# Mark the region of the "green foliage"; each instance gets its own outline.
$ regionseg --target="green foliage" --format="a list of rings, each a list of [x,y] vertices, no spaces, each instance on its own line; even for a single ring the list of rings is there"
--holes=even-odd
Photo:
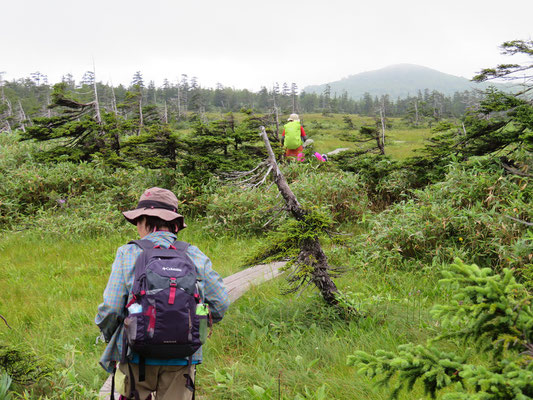
[[[11,394],[9,393],[9,389],[13,380],[10,377],[7,373],[2,373],[0,376],[0,400],[11,400],[12,398]]]
[[[477,75],[473,79],[474,81],[481,82],[496,78],[503,78],[508,80],[523,79],[524,71],[531,69],[533,65],[507,64],[502,64],[494,68],[488,68],[484,69]],[[512,40],[503,43],[501,46],[502,54],[510,55],[514,55],[518,54],[533,57],[533,40]]]
[[[266,151],[258,136],[258,127],[261,123],[261,119],[253,115],[248,115],[243,122],[237,125],[231,112],[226,119],[205,123],[199,119],[195,121],[193,131],[190,135],[183,137],[180,146],[180,163],[183,173],[191,179],[200,183],[204,182],[214,175],[219,175],[225,172],[249,170],[253,168],[259,160],[264,159]]]
[[[504,350],[522,351],[533,342],[533,310],[531,306],[531,299],[523,285],[517,282],[511,270],[505,268],[500,276],[488,268],[481,269],[474,264],[468,265],[456,260],[451,269],[442,271],[444,277],[439,284],[453,293],[450,304],[440,305],[435,306],[432,312],[434,317],[441,320],[444,328],[450,332],[442,335],[438,339],[456,337],[460,339],[474,343],[482,351],[489,352],[496,360],[502,357]]]
[[[37,382],[51,373],[50,366],[45,362],[39,359],[34,353],[27,349],[23,349],[22,346],[11,346],[4,344],[0,344],[0,371],[5,371],[4,380],[6,391],[9,386],[8,382],[5,378],[8,374],[9,384],[12,381],[19,384],[31,384]]]
[[[176,132],[172,131],[168,125],[153,124],[147,127],[143,133],[139,135],[126,137],[122,141],[122,150],[121,154],[126,163],[132,166],[138,165],[151,169],[168,168],[175,169],[177,165],[177,149],[180,138]]]
[[[357,173],[361,180],[366,186],[368,194],[373,202],[373,206],[377,209],[381,209],[409,195],[411,189],[418,185],[416,174],[412,171],[403,167],[402,163],[394,160],[387,156],[383,156],[372,154],[364,154],[358,155],[357,152],[345,151],[329,158],[342,170]]]
[[[355,128],[355,127],[351,118],[349,115],[344,115],[343,117],[343,121],[346,125],[346,129],[350,130],[354,130]]]
[[[35,118],[34,124],[21,134],[21,140],[54,141],[56,146],[38,155],[41,160],[65,161],[69,160],[74,161],[89,160],[94,152],[102,151],[106,146],[106,142],[110,139],[105,133],[105,129],[95,119],[95,103],[82,103],[76,100],[75,96],[66,83],[62,82],[55,85],[51,96],[52,102],[49,107],[50,109],[60,108],[59,114],[54,116]]]
[[[402,389],[412,390],[417,380],[423,383],[425,392],[435,398],[438,391],[449,387],[442,399],[527,399],[533,395],[533,354],[529,351],[533,344],[533,310],[530,297],[523,285],[517,283],[511,271],[505,268],[500,276],[488,268],[482,269],[475,265],[468,265],[458,260],[443,271],[444,278],[439,283],[442,288],[452,290],[452,303],[434,306],[433,316],[440,319],[446,332],[424,346],[409,344],[399,346],[397,353],[379,350],[374,355],[361,351],[348,358],[348,364],[359,366],[359,372],[373,378],[382,376],[381,384],[390,383],[393,376],[398,377],[391,394],[391,398],[397,398]],[[466,342],[476,344],[481,351],[490,357],[489,365],[480,362],[471,354],[458,355],[440,349],[430,343],[455,337]]]
[[[293,191],[301,203],[307,207],[319,206],[325,208],[336,223],[348,223],[358,221],[369,206],[369,200],[360,177],[346,172],[336,171],[323,163],[322,164],[293,163],[282,167],[282,171],[290,184]],[[266,229],[270,230],[277,229],[286,219],[286,213],[283,209],[283,202],[278,197],[278,189],[272,185],[266,189],[262,187],[251,190],[244,190],[238,186],[221,186],[216,192],[205,197],[205,218],[206,229],[236,234],[261,233]]]
[[[456,152],[466,156],[487,154],[504,148],[510,145],[523,145],[531,151],[533,147],[533,141],[531,134],[533,127],[533,107],[527,100],[494,90],[489,90],[481,103],[479,109],[466,115],[465,124],[467,135],[463,138],[457,138],[454,148]]]
[[[357,366],[359,373],[363,374],[370,378],[381,378],[378,385],[389,385],[393,376],[398,375],[398,383],[392,388],[391,399],[397,399],[402,389],[412,390],[415,383],[419,380],[423,383],[425,394],[435,398],[436,392],[461,380],[458,374],[462,369],[465,359],[457,356],[453,353],[445,352],[435,347],[409,344],[398,346],[397,353],[381,350],[377,350],[374,355],[361,351],[357,352],[352,356],[348,356],[348,364]]]
[[[435,136],[430,139],[430,143],[425,148],[425,156],[413,160],[413,166],[418,166],[422,168],[438,169],[447,164],[451,156],[460,159],[468,159],[469,157],[486,155],[506,149],[524,148],[530,152],[533,148],[533,106],[529,98],[523,95],[531,90],[531,86],[525,85],[523,90],[517,94],[511,94],[503,92],[493,87],[488,89],[478,106],[472,108],[465,114],[461,128],[451,125],[437,127]],[[533,65],[502,64],[495,68],[484,69],[474,80],[483,81],[495,78],[518,79],[523,78],[517,74],[532,68]],[[532,57],[533,42],[517,40],[503,43],[502,47],[504,55],[522,54]]]
[[[384,265],[399,267],[409,260],[434,265],[444,262],[451,262],[455,256],[459,255],[469,261],[493,268],[513,267],[525,275],[531,268],[531,239],[526,225],[513,221],[510,217],[528,221],[532,219],[530,203],[533,193],[525,178],[514,175],[502,175],[502,168],[489,158],[476,158],[465,164],[451,164],[445,181],[413,192],[413,198],[393,205],[387,210],[369,220],[368,233],[363,234],[353,246],[362,261],[379,260]]]
[[[288,219],[275,231],[271,232],[266,236],[264,246],[245,263],[248,265],[254,265],[260,263],[289,258],[290,259],[295,258],[299,253],[301,249],[301,243],[305,240],[313,240],[321,238],[332,229],[333,222],[330,216],[316,208],[309,211],[302,220]],[[304,275],[312,272],[305,269],[301,271]]]

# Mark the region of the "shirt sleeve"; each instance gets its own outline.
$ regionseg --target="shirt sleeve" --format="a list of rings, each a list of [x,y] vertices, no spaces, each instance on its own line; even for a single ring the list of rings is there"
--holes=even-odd
[[[219,322],[223,317],[230,304],[230,302],[228,294],[221,277],[217,272],[213,270],[211,260],[195,246],[190,246],[187,252],[197,267],[198,275],[198,279],[201,280],[202,284],[204,300],[209,306],[213,320],[213,322]]]
[[[304,130],[303,126],[301,126],[301,136],[304,137],[306,136],[306,134]]]
[[[124,317],[124,309],[128,295],[128,289],[125,281],[124,268],[127,260],[123,252],[123,246],[117,250],[115,259],[112,266],[112,270],[106,287],[103,296],[103,302],[98,307],[98,313],[94,321],[99,327],[104,335],[104,338],[108,341],[122,321]]]

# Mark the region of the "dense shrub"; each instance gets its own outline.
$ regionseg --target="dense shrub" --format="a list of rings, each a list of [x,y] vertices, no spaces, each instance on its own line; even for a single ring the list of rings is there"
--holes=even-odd
[[[51,232],[98,234],[113,232],[125,226],[120,212],[134,206],[143,190],[148,187],[159,186],[174,190],[181,202],[180,211],[190,214],[201,212],[205,209],[205,193],[214,190],[217,182],[209,181],[202,185],[192,186],[188,180],[174,170],[154,170],[142,168],[120,169],[111,169],[99,162],[83,163],[64,162],[55,164],[41,164],[35,161],[30,154],[39,146],[31,143],[16,143],[13,135],[6,135],[1,138],[0,163],[0,229],[34,229]]]
[[[533,213],[530,205],[533,189],[528,186],[526,179],[515,175],[504,175],[498,164],[486,158],[472,159],[468,164],[452,164],[445,181],[415,192],[415,198],[397,204],[371,219],[369,232],[358,238],[355,247],[361,258],[367,261],[376,259],[382,263],[393,266],[401,265],[405,260],[415,260],[422,263],[439,263],[451,261],[455,255],[459,255],[484,267],[516,267],[526,274],[533,268],[531,238],[526,225],[513,219],[530,221]]]
[[[374,209],[381,210],[393,203],[398,201],[410,195],[412,189],[420,186],[417,176],[412,170],[403,166],[400,162],[393,160],[387,156],[383,156],[372,154],[367,154],[357,155],[357,153],[352,151],[346,151],[332,157],[332,160],[341,170],[356,173],[360,176],[360,180],[367,186],[368,195],[371,197]]]
[[[370,205],[365,188],[358,176],[350,173],[331,170],[322,170],[316,166],[295,163],[284,167],[283,171],[294,193],[304,208],[310,208],[316,206],[326,209],[332,216],[336,223],[357,221]],[[206,209],[206,228],[212,230],[223,231],[235,233],[259,233],[266,229],[276,229],[287,217],[287,213],[283,210],[285,203],[279,194],[277,187],[272,185],[251,190],[244,190],[237,186],[228,186],[222,187],[210,197]]]

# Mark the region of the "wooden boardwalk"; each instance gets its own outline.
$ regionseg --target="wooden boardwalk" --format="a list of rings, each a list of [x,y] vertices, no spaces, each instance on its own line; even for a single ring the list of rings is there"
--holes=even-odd
[[[281,274],[280,269],[286,262],[274,262],[274,263],[258,265],[239,272],[225,278],[223,280],[229,295],[230,300],[232,303],[240,297],[249,289],[253,286],[272,279]],[[102,387],[99,394],[101,399],[109,398],[111,391],[111,377],[110,375]],[[119,396],[116,392],[115,395],[115,399],[118,400]]]

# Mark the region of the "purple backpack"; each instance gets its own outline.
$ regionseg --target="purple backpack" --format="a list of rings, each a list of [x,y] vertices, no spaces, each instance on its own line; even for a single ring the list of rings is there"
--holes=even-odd
[[[128,314],[124,321],[124,336],[128,346],[143,359],[148,358],[170,359],[175,358],[190,358],[201,346],[205,341],[208,314],[198,291],[196,266],[186,254],[189,243],[177,241],[167,249],[159,246],[148,240],[138,240],[130,242],[141,247],[143,251],[136,260],[134,281],[131,299],[127,306]]]

